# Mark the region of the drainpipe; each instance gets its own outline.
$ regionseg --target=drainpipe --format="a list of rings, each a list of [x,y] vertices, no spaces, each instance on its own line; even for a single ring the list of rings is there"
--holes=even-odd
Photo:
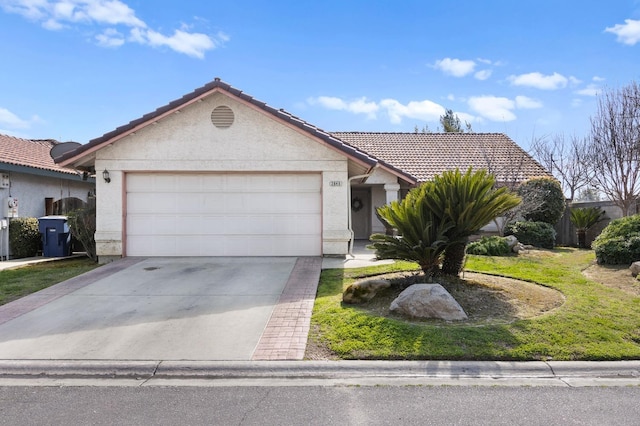
[[[369,177],[377,166],[377,164],[371,168],[368,173],[351,177],[348,180],[348,230],[350,234],[349,246],[348,255],[354,258],[353,252],[354,238],[354,232],[352,226],[352,220],[351,197],[351,183],[353,180],[362,179]]]

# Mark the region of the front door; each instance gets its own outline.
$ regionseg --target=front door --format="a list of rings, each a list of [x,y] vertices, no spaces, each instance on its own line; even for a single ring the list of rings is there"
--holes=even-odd
[[[371,197],[370,190],[366,189],[352,189],[351,199],[352,227],[354,233],[355,239],[364,239],[368,240],[371,234]]]

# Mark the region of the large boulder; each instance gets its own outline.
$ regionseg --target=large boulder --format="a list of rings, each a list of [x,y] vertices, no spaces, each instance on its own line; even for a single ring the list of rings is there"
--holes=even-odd
[[[631,274],[633,277],[637,277],[640,273],[640,261],[639,261],[632,263],[630,267]]]
[[[390,310],[409,317],[416,318],[434,318],[449,321],[464,320],[468,318],[465,312],[455,299],[439,284],[415,284],[406,289],[391,303]]]
[[[373,299],[380,290],[391,287],[389,280],[377,279],[368,280],[359,282],[350,285],[343,293],[343,302],[349,304],[360,304],[365,303]]]

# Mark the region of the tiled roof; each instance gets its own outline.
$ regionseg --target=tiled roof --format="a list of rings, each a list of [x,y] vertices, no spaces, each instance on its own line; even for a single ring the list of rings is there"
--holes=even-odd
[[[116,138],[136,130],[162,118],[166,115],[210,94],[217,90],[221,90],[244,101],[289,124],[302,130],[351,157],[371,167],[380,164],[410,182],[415,180],[403,171],[378,160],[367,153],[352,145],[347,144],[333,136],[329,133],[293,115],[282,109],[277,109],[242,92],[217,78],[188,94],[161,107],[108,133],[56,158],[56,162],[65,164],[74,162],[81,159]]]
[[[59,143],[54,140],[36,140],[26,139],[0,134],[0,169],[2,169],[2,163],[39,169],[69,174],[77,174],[74,170],[62,167],[54,162],[49,153],[52,147]]]
[[[494,174],[499,182],[517,182],[536,177],[552,177],[549,173],[525,151],[506,135],[497,133],[383,133],[361,132],[330,132],[333,136],[413,176],[420,182],[427,181],[443,171],[458,168],[464,172],[470,166],[476,169],[487,169]]]

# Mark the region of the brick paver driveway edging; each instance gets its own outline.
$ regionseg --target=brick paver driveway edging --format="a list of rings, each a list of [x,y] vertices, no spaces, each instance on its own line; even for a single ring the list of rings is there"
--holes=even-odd
[[[300,257],[296,262],[278,302],[274,309],[262,335],[252,356],[252,360],[303,360],[310,327],[310,321],[313,308],[322,265],[322,258],[316,257]]]

